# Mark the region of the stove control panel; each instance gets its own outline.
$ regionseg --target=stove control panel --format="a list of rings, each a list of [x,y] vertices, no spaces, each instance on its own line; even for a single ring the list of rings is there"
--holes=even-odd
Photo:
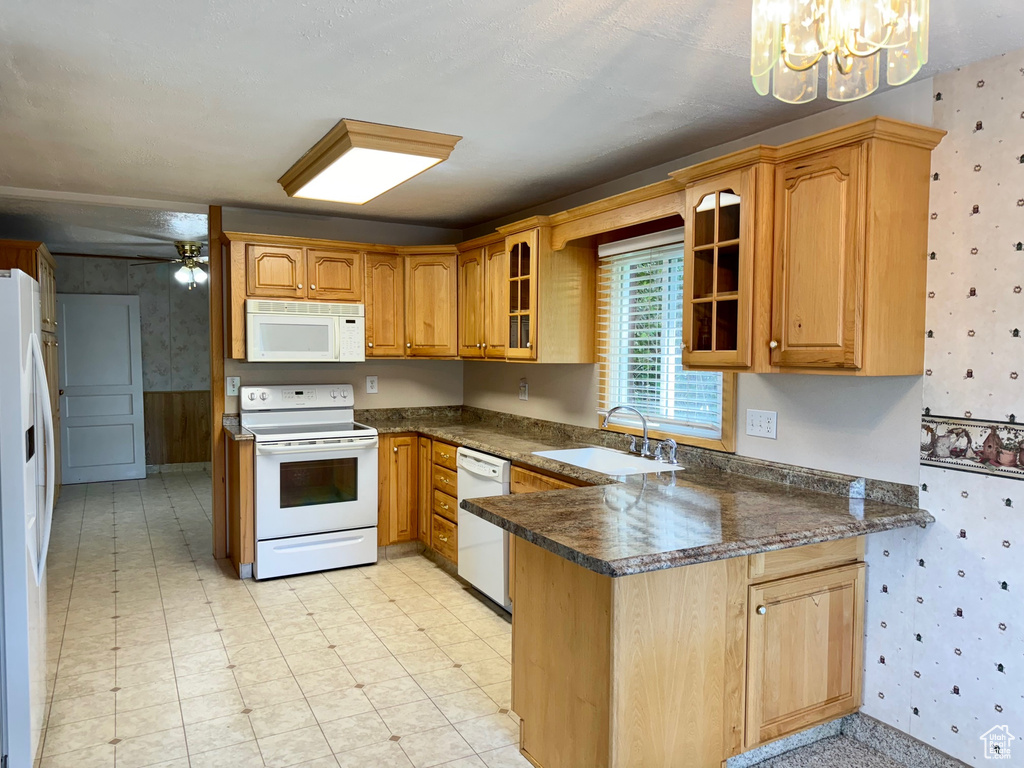
[[[242,386],[240,393],[240,403],[242,411],[265,410],[286,410],[336,408],[351,408],[354,404],[354,387],[349,384],[333,384],[335,385],[281,386]]]

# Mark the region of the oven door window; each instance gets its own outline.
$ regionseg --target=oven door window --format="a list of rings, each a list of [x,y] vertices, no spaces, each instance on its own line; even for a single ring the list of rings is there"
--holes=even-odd
[[[357,501],[358,497],[358,459],[354,457],[283,463],[280,468],[280,505],[281,509]]]

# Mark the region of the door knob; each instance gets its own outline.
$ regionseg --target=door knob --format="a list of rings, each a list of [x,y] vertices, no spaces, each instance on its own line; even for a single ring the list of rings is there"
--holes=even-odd
[[[759,605],[756,609],[757,614],[762,616],[766,614],[767,608],[763,605]]]
[[[775,340],[771,340],[769,344],[770,349],[776,349],[779,345],[777,341]]]

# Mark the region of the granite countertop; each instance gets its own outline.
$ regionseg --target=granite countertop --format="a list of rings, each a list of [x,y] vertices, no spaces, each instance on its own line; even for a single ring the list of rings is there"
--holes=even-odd
[[[356,421],[375,427],[380,434],[417,433],[505,458],[517,464],[578,480],[590,487],[466,500],[462,508],[508,531],[592,571],[615,577],[856,536],[868,533],[931,523],[935,518],[915,506],[856,497],[872,490],[862,479],[680,447],[682,468],[644,475],[614,477],[535,455],[537,451],[608,444],[609,433],[479,412],[471,418],[453,409],[404,416],[394,411],[357,411]],[[891,486],[875,493],[883,498],[905,498],[908,487],[895,484]],[[234,439],[250,439],[236,426],[224,424]],[[786,480],[778,483],[764,476]]]
[[[465,500],[462,508],[518,536],[599,574],[622,576],[935,522],[930,513],[913,507],[818,491],[709,467],[690,465],[684,452],[681,461],[686,468],[645,475],[613,477],[534,455],[533,451],[579,447],[590,443],[566,439],[556,430],[532,432],[485,423],[466,423],[457,417],[377,420],[365,414],[362,420],[384,433],[414,432],[490,453],[511,461],[589,483],[593,487]],[[831,488],[858,487],[857,483],[829,482],[826,476],[823,485]]]
[[[868,533],[935,522],[933,517],[923,510],[870,500],[833,495],[710,469],[694,468],[653,474],[628,476],[613,485],[467,500],[462,503],[462,508],[522,538],[597,573],[612,576],[628,575],[856,536]]]
[[[254,440],[254,435],[242,429],[242,427],[236,422],[233,423],[225,421],[223,424],[223,428],[225,433],[230,439],[238,441],[250,441]]]

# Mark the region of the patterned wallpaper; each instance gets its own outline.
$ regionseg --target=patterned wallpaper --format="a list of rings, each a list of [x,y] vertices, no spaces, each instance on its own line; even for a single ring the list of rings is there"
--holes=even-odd
[[[938,519],[933,526],[869,537],[868,603],[865,658],[864,711],[972,765],[986,764],[984,733],[1003,725],[1017,738],[1009,765],[1024,764],[1024,742],[1024,461],[1020,456],[1024,402],[1024,180],[1024,50],[941,75],[934,80],[934,125],[949,132],[933,154],[929,254],[927,332],[922,434],[921,504]]]
[[[119,294],[140,296],[143,385],[145,391],[205,390],[209,388],[209,332],[208,291],[205,283],[190,291],[174,279],[172,266],[159,265],[131,267],[131,261],[102,258],[57,257],[57,293]]]

